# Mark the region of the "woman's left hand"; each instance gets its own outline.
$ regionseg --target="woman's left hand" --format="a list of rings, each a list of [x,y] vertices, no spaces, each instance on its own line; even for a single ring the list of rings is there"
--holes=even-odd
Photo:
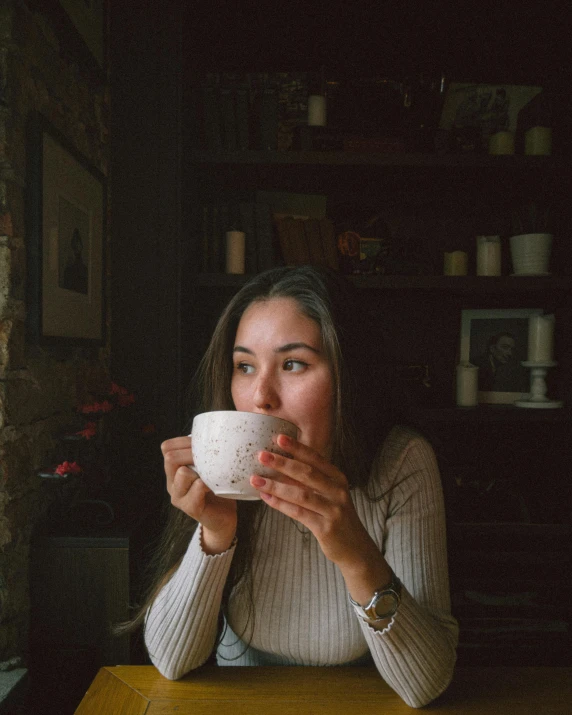
[[[300,522],[313,533],[326,557],[341,567],[351,564],[355,567],[363,559],[371,558],[372,550],[380,553],[357,515],[351,498],[347,479],[343,473],[313,449],[285,435],[277,437],[277,445],[292,456],[288,457],[265,451],[259,454],[260,463],[279,472],[280,476],[271,478],[256,476],[251,477],[251,483],[259,492],[262,499],[271,507]]]

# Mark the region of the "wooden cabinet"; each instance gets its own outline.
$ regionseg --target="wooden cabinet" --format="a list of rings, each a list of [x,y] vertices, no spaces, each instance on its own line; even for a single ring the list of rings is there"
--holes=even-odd
[[[103,666],[131,663],[129,636],[116,637],[112,632],[113,625],[128,619],[130,596],[129,538],[124,533],[82,536],[48,535],[37,538],[32,546],[30,566],[31,609],[30,651],[31,655],[30,672],[31,696],[36,713],[43,713],[42,707],[47,707],[46,712],[72,712],[70,703],[77,704],[99,668]]]

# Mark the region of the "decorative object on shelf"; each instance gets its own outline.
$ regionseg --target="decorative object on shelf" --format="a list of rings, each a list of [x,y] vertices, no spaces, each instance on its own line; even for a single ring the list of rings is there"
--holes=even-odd
[[[537,315],[529,317],[528,346],[527,360],[531,362],[551,362],[553,358],[555,319],[554,313],[546,315]]]
[[[233,230],[226,232],[226,273],[233,274],[244,274],[245,270],[245,232]]]
[[[559,400],[552,400],[547,397],[547,387],[545,379],[548,369],[557,365],[553,358],[555,317],[552,313],[547,315],[534,315],[529,318],[528,347],[527,360],[521,364],[530,370],[530,394],[526,399],[518,400],[514,403],[519,407],[540,408],[558,408],[563,406],[563,402]]]
[[[512,227],[513,233],[510,237],[510,251],[513,268],[513,275],[522,276],[528,276],[549,275],[550,261],[553,239],[552,227],[553,223],[552,212],[550,205],[541,206],[538,202],[530,202],[512,213]]]
[[[313,94],[308,97],[308,126],[326,126],[327,112],[326,96],[321,94]]]
[[[460,407],[474,407],[478,405],[478,377],[479,367],[466,362],[456,365],[456,404]]]
[[[533,97],[519,112],[517,124],[517,149],[527,155],[550,155],[552,151],[552,130],[554,115],[554,93],[545,89]]]
[[[452,82],[449,86],[445,97],[439,128],[450,133],[453,145],[458,151],[487,152],[489,147],[489,138],[499,132],[509,132],[515,135],[519,112],[531,99],[542,91],[541,87],[530,86],[477,84]],[[506,137],[501,143],[506,143]]]
[[[28,234],[27,324],[29,339],[35,342],[64,342],[76,344],[101,344],[104,339],[104,298],[103,279],[106,200],[106,178],[93,166],[41,115],[36,114],[31,118],[29,127],[27,220],[29,229]]]
[[[451,276],[465,276],[468,272],[468,256],[467,252],[459,250],[449,252],[445,252],[444,255],[444,270],[443,268],[444,275]]]
[[[492,236],[483,236],[476,236],[477,251],[476,258],[476,272],[477,276],[501,276],[501,247],[500,236],[496,235]]]
[[[550,275],[549,268],[553,237],[551,233],[530,233],[524,234],[514,235],[510,237],[510,250],[514,276],[543,276]]]
[[[99,394],[89,394],[77,408],[77,421],[59,437],[54,457],[55,466],[40,471],[39,476],[47,483],[54,485],[55,493],[49,515],[52,520],[75,523],[90,522],[97,526],[106,526],[115,520],[115,496],[122,491],[120,485],[112,481],[115,476],[126,482],[126,468],[145,463],[149,458],[150,439],[155,433],[154,425],[144,422],[144,417],[135,407],[135,396],[123,387],[112,382],[105,391]]]
[[[346,274],[380,274],[385,273],[385,262],[389,255],[391,242],[391,233],[389,227],[379,214],[372,215],[368,214],[367,217],[356,215],[340,223],[337,229],[337,244],[341,270]]]
[[[491,155],[512,155],[515,151],[515,140],[514,133],[507,130],[503,130],[495,133],[490,136],[488,146],[488,153]]]
[[[525,134],[525,155],[551,155],[552,151],[552,130],[550,127],[538,126],[534,126],[527,130]]]
[[[544,313],[541,309],[480,309],[476,310],[463,310],[461,316],[460,363],[469,363],[479,367],[478,376],[478,402],[486,404],[512,404],[517,400],[526,399],[529,387],[528,373],[521,363],[527,359],[529,323],[529,317]]]
[[[549,369],[557,365],[557,362],[553,361],[543,363],[535,362],[523,361],[522,365],[530,370],[530,392],[527,398],[515,401],[515,405],[522,408],[532,408],[551,409],[563,407],[563,401],[551,399],[547,397],[547,393],[546,376]]]

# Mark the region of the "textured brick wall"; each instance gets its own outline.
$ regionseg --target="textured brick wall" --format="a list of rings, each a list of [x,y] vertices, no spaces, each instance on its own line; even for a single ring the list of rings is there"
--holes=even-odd
[[[13,0],[0,6],[0,661],[15,655],[26,656],[29,606],[28,585],[28,562],[30,538],[51,497],[48,486],[36,474],[45,465],[57,432],[71,420],[78,393],[88,382],[107,370],[108,351],[105,347],[95,355],[76,349],[55,351],[26,343],[25,334],[26,252],[25,207],[26,165],[26,122],[31,111],[39,111],[106,175],[109,160],[108,139],[109,94],[107,84],[95,80],[72,59],[64,55],[53,18],[30,9],[25,2]]]

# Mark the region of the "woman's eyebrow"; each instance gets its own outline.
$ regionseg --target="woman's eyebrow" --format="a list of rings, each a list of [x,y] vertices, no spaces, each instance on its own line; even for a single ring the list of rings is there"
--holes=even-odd
[[[321,351],[303,342],[292,342],[275,349],[274,352],[279,353],[288,352],[292,350],[299,349],[307,349],[319,355]]]
[[[306,343],[302,342],[292,342],[279,347],[274,350],[275,353],[282,353],[297,349],[307,349],[317,354],[320,354],[320,350],[313,347]],[[256,354],[252,350],[244,346],[236,345],[233,349],[234,354],[235,353],[239,352],[252,355]]]
[[[233,349],[233,353],[239,352],[248,354],[253,355],[255,355],[253,351],[245,347],[239,345],[235,345]]]

